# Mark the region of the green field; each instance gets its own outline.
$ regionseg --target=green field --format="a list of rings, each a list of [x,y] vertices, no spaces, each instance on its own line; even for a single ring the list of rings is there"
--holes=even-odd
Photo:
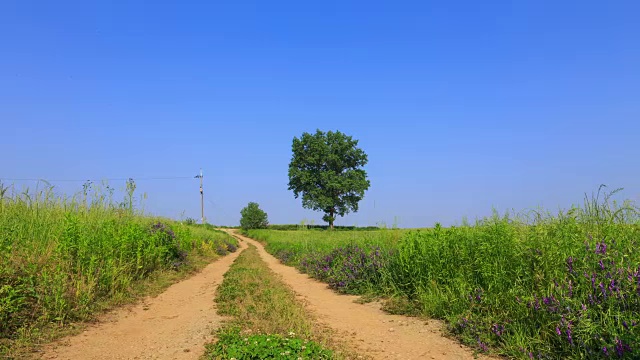
[[[107,194],[81,195],[70,198],[57,197],[51,188],[37,192],[10,193],[4,187],[0,199],[0,354],[6,353],[10,355],[20,346],[29,346],[51,336],[51,330],[72,322],[91,318],[94,313],[110,306],[129,300],[144,286],[164,286],[155,282],[163,273],[165,282],[194,270],[214,258],[236,248],[237,241],[224,233],[195,226],[189,226],[171,220],[144,216],[135,210],[131,202],[114,203]]]
[[[534,213],[530,216],[493,216],[469,225],[445,228],[438,225],[434,228],[421,230],[321,231],[250,230],[247,235],[265,242],[268,250],[287,264],[295,266],[340,292],[380,296],[386,299],[386,309],[392,312],[418,315],[446,320],[449,331],[467,344],[479,350],[520,358],[640,358],[640,218],[632,203],[617,205],[607,197],[586,200],[583,206],[555,214]]]

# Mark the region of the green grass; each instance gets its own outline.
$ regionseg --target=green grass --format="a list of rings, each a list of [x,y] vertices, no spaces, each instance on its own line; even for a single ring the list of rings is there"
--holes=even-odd
[[[383,294],[386,287],[381,287],[380,282],[382,278],[377,270],[379,258],[372,259],[367,257],[377,254],[383,255],[394,250],[408,230],[396,229],[381,229],[370,231],[324,231],[312,230],[308,231],[256,230],[249,230],[246,234],[251,237],[264,242],[267,250],[287,265],[296,266],[301,270],[318,279],[329,283],[331,287],[344,293],[374,295],[379,296]],[[356,278],[351,278],[351,268],[357,268],[361,270]]]
[[[55,196],[52,188],[34,193],[9,194],[2,188],[0,199],[0,355],[13,356],[18,352],[51,337],[51,331],[74,322],[90,319],[97,312],[109,306],[129,300],[142,291],[155,291],[173,276],[158,276],[159,273],[187,273],[216,256],[217,247],[237,244],[236,240],[223,233],[188,226],[169,220],[142,216],[133,209],[132,204],[114,204],[107,195],[96,193],[91,197],[84,195],[68,198]]]
[[[350,245],[361,246],[375,246],[385,249],[390,249],[396,247],[403,235],[409,231],[404,229],[389,229],[349,231],[345,230],[335,231],[313,230],[285,230],[255,229],[244,232],[247,236],[264,242],[267,248],[270,253],[279,253],[286,250],[292,263],[296,263],[307,254],[314,252],[326,253],[337,247],[341,247]]]
[[[334,359],[333,352],[322,345],[329,342],[329,336],[325,329],[315,325],[311,316],[295,298],[295,294],[272,272],[260,257],[255,247],[251,245],[237,259],[225,276],[223,282],[217,292],[216,300],[220,314],[233,316],[217,334],[218,341],[207,347],[206,359]]]
[[[250,236],[266,242],[267,249],[286,263],[297,267],[342,292],[389,297],[386,308],[395,313],[417,314],[446,320],[450,331],[465,343],[478,349],[516,358],[640,358],[640,218],[632,203],[617,204],[606,194],[598,193],[582,206],[555,214],[532,213],[528,216],[493,216],[465,226],[408,231],[354,232],[249,231]]]

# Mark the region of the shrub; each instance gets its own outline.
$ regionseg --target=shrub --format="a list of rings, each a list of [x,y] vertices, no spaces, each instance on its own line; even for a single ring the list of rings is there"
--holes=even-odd
[[[300,260],[299,267],[311,276],[329,284],[330,288],[337,290],[343,293],[360,294],[370,287],[379,285],[381,280],[381,270],[384,266],[384,262],[387,254],[383,254],[380,248],[371,246],[363,247],[356,245],[347,245],[342,247],[336,248],[328,254],[324,254],[317,252],[305,256]],[[286,252],[280,253],[281,261],[286,262],[291,255]]]
[[[266,228],[268,225],[268,218],[266,212],[260,209],[258,204],[254,202],[250,202],[246,207],[241,210],[241,216],[240,225],[243,230],[254,229]]]
[[[217,244],[216,247],[216,253],[221,256],[224,256],[228,254],[228,246],[221,244]]]
[[[234,244],[228,241],[225,241],[225,244],[227,248],[228,252],[232,253],[236,251],[237,251],[238,247]]]

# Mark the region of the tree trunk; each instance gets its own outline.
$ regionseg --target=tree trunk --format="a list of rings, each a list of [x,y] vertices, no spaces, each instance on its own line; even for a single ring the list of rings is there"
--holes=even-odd
[[[334,209],[330,210],[330,220],[329,224],[330,226],[330,230],[334,230],[334,210],[332,210]]]

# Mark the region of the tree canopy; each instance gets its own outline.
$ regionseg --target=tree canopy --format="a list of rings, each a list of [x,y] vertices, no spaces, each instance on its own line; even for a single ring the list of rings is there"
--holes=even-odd
[[[303,133],[300,138],[294,137],[292,147],[293,154],[289,167],[289,180],[288,189],[293,190],[295,198],[302,197],[302,204],[304,208],[324,212],[323,220],[329,223],[331,229],[337,216],[343,216],[349,213],[358,211],[358,204],[363,198],[370,185],[366,171],[361,168],[368,163],[368,158],[364,151],[357,147],[359,141],[339,131],[332,131],[324,132],[318,129],[315,134]]]
[[[268,225],[268,218],[267,213],[260,209],[258,204],[254,202],[249,202],[247,206],[241,210],[241,215],[240,224],[242,229],[253,229],[266,228]]]

